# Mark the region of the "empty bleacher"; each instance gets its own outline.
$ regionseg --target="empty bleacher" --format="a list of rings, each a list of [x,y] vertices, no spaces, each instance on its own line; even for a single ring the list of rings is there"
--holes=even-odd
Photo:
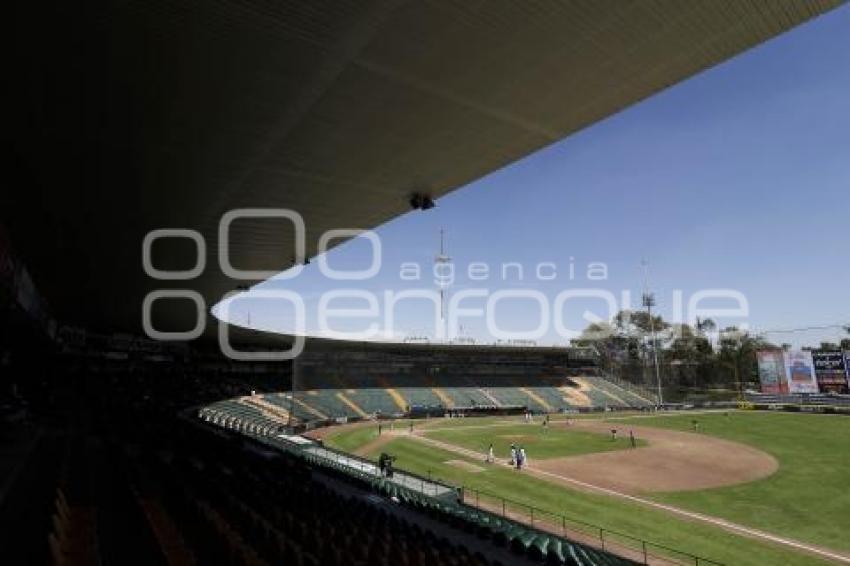
[[[294,400],[291,393],[273,393],[226,400],[207,406],[201,415],[207,420],[237,430],[270,429],[298,423],[350,419],[402,416],[412,408],[424,409],[435,414],[447,410],[493,407],[499,408],[521,407],[537,413],[609,408],[643,408],[651,406],[650,400],[622,386],[598,376],[572,377],[571,385],[551,386],[480,387],[425,387],[318,389],[295,392]]]
[[[396,391],[404,398],[408,406],[433,407],[439,407],[443,406],[442,402],[430,388],[426,387],[395,387]]]
[[[639,408],[653,406],[650,395],[638,395],[634,391],[603,377],[591,375],[572,378],[578,386],[578,391],[587,396],[593,406],[600,407],[623,408],[635,407]]]
[[[528,395],[524,394],[518,387],[487,387],[485,389],[489,395],[498,400],[501,406],[528,406],[530,401]]]
[[[441,389],[451,397],[456,407],[490,406],[494,404],[492,400],[479,388],[473,387],[445,387]]]
[[[290,393],[275,393],[263,395],[263,400],[293,414],[296,420],[301,422],[343,418],[352,419],[379,416],[388,417],[406,414],[410,408],[423,408],[435,411],[490,407],[526,407],[530,411],[540,413],[599,408],[640,408],[652,406],[647,399],[603,378],[591,377],[576,378],[576,385],[550,386],[483,387],[404,387],[351,389],[314,389],[307,391],[296,391],[294,403]],[[242,408],[246,415],[256,419],[263,415],[261,411]]]
[[[347,397],[364,411],[369,414],[382,413],[380,414],[389,415],[403,411],[393,400],[392,396],[384,389],[376,388],[368,388],[364,389],[349,389],[344,392]]]
[[[372,563],[411,564],[501,564],[546,563],[553,566],[568,564],[620,566],[634,562],[480,508],[468,506],[456,499],[455,489],[441,490],[439,496],[419,487],[419,479],[408,486],[401,482],[361,472],[360,465],[373,470],[374,463],[363,461],[350,470],[331,454],[323,457],[328,450],[249,433],[269,446],[279,447],[288,468],[286,474],[264,475],[264,468],[254,466],[222,471],[220,461],[189,465],[185,462],[168,464],[168,474],[161,479],[194,486],[187,494],[172,494],[182,505],[200,507],[195,515],[212,515],[212,501],[220,507],[214,523],[227,525],[220,531],[239,530],[224,540],[239,552],[268,564],[274,558],[295,554],[302,564]],[[383,508],[379,502],[368,504],[358,494],[364,488],[393,499],[399,505]],[[329,476],[324,482],[304,475],[299,460],[321,469]],[[465,543],[460,545],[440,536],[451,532],[464,534]],[[288,482],[274,481],[276,477],[288,477]],[[225,460],[227,466],[239,466],[242,461],[231,463]]]

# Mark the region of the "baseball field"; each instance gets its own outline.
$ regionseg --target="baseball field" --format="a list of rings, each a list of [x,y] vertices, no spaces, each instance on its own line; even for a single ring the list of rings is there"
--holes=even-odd
[[[843,416],[744,411],[659,414],[613,414],[579,417],[554,416],[546,428],[539,417],[529,423],[514,417],[435,419],[414,422],[412,431],[407,421],[382,424],[380,436],[376,423],[349,425],[314,432],[329,446],[374,459],[383,451],[397,457],[395,467],[464,487],[464,500],[555,530],[566,529],[568,536],[593,543],[599,529],[608,547],[635,547],[637,540],[647,541],[650,555],[689,560],[669,549],[676,549],[724,564],[807,564],[850,563],[850,474],[850,418]],[[525,448],[528,463],[522,471],[510,466],[510,445]],[[491,443],[497,460],[491,464],[484,460]]]

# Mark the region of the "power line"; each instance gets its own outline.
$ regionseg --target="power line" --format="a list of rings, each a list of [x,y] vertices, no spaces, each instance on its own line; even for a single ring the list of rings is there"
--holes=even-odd
[[[834,323],[836,324],[821,325],[802,327],[779,329],[773,329],[759,330],[755,329],[757,334],[777,334],[803,332],[817,330],[826,330],[836,328],[841,328],[846,330],[850,327],[850,323]]]

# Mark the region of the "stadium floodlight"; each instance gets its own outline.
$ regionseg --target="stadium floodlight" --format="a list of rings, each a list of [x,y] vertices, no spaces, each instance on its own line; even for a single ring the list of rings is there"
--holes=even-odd
[[[447,308],[448,304],[447,300],[448,288],[449,283],[441,280],[438,282],[440,297],[440,315],[443,326],[440,328],[445,332],[444,337],[445,341],[449,341],[448,312]],[[440,243],[439,252],[434,261],[435,265],[435,273],[439,270],[441,266],[451,266],[451,258],[446,254],[444,241],[445,235],[445,230],[440,228]]]
[[[644,291],[642,295],[642,304],[647,310],[647,315],[649,320],[652,343],[653,360],[655,372],[657,393],[657,403],[659,408],[663,406],[663,395],[660,374],[660,370],[658,358],[658,345],[652,312],[652,307],[656,305],[655,295],[649,291],[648,276],[648,263],[645,259],[641,262],[644,272]]]

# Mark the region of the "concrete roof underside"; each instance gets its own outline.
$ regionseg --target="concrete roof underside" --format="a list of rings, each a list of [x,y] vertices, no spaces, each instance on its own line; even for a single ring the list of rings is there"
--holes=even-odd
[[[320,234],[331,228],[373,228],[409,211],[409,197],[417,191],[437,198],[837,6],[838,1],[469,1],[212,1],[114,0],[91,5],[26,3],[18,9],[14,33],[15,74],[10,128],[14,182],[3,190],[1,215],[16,248],[58,319],[99,329],[140,333],[142,299],[154,288],[188,288],[200,291],[209,307],[243,283],[226,277],[218,267],[218,222],[226,211],[246,207],[290,208],[302,213],[307,227],[307,255],[313,255]],[[193,281],[154,281],[143,273],[141,253],[144,234],[161,227],[200,230],[207,244],[207,269]],[[230,261],[240,269],[283,271],[293,258],[292,231],[287,223],[266,220],[235,222],[230,243]],[[158,269],[187,269],[194,264],[194,247],[187,241],[167,240],[153,247]],[[195,307],[173,306],[156,315],[158,328],[191,328]]]

